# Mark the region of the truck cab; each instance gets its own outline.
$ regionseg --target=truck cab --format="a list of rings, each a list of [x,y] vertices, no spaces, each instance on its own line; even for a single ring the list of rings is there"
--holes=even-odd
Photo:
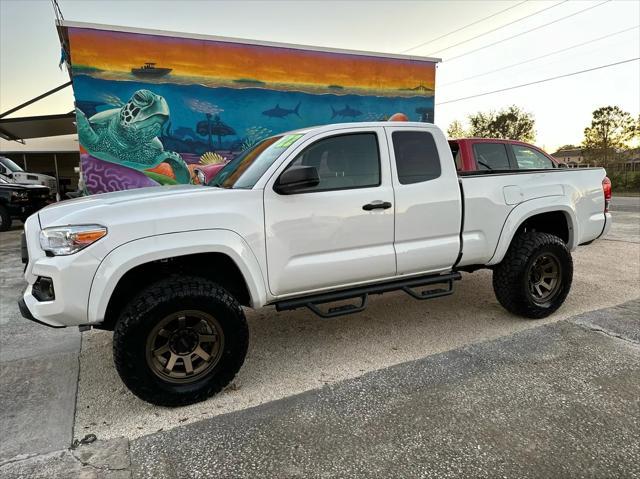
[[[9,158],[0,156],[0,176],[13,183],[23,185],[35,185],[46,186],[49,190],[51,196],[56,197],[58,192],[57,181],[55,177],[39,173],[26,172],[22,168]]]

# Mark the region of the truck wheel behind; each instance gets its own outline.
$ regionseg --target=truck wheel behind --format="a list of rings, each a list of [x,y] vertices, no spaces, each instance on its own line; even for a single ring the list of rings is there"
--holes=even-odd
[[[570,290],[573,273],[573,264],[571,255],[564,242],[556,236],[547,233],[535,232],[524,232],[514,238],[502,262],[493,269],[493,286],[496,297],[502,306],[510,312],[529,318],[536,319],[547,317],[559,308],[565,300]]]
[[[12,222],[11,215],[10,215],[8,210],[2,205],[0,205],[0,231],[6,231],[10,229]]]
[[[245,317],[239,303],[224,289],[215,283],[199,277],[172,277],[147,287],[126,306],[115,327],[113,343],[114,361],[121,379],[134,394],[146,401],[157,405],[173,407],[199,402],[217,393],[233,379],[243,363],[248,348],[248,329]]]

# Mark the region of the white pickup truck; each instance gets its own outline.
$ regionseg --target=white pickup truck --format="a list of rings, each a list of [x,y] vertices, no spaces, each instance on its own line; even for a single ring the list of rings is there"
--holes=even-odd
[[[610,189],[603,168],[503,171],[490,170],[459,177],[444,133],[431,124],[403,122],[376,122],[326,125],[271,137],[227,164],[208,186],[160,187],[117,192],[67,201],[44,208],[26,221],[23,254],[28,285],[19,304],[24,317],[53,327],[90,326],[114,331],[114,361],[122,380],[139,397],[156,405],[175,406],[201,401],[217,392],[230,382],[245,360],[249,333],[241,305],[256,308],[274,304],[278,311],[306,307],[324,318],[359,312],[365,308],[368,295],[401,289],[419,300],[450,294],[462,271],[491,268],[496,299],[510,312],[529,318],[543,318],[560,307],[570,290],[573,271],[570,251],[605,234],[612,223],[608,208]]]

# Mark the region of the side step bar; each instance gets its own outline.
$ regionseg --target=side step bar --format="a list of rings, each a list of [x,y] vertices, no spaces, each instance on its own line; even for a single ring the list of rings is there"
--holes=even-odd
[[[373,294],[382,294],[386,292],[401,290],[419,300],[430,299],[453,294],[453,281],[460,280],[462,275],[458,272],[453,272],[445,274],[415,277],[356,287],[348,289],[313,295],[282,301],[275,303],[277,311],[291,310],[303,307],[307,308],[322,318],[331,318],[363,311],[366,307],[368,295]],[[330,308],[324,312],[319,306],[338,301],[350,300],[348,299],[359,299],[359,304],[349,304]],[[430,285],[441,285],[445,287],[432,288],[420,291],[414,289]]]

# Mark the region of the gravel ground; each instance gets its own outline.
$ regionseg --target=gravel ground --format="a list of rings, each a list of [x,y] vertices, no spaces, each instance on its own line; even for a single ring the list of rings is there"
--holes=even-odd
[[[564,306],[553,316],[541,321],[529,321],[510,315],[500,307],[493,295],[490,272],[484,271],[464,275],[453,296],[424,302],[416,301],[401,293],[394,293],[372,298],[366,311],[360,314],[331,320],[321,320],[305,310],[277,314],[273,308],[247,312],[251,335],[250,347],[247,359],[237,378],[226,391],[202,403],[182,408],[171,409],[152,406],[136,398],[123,385],[113,367],[111,333],[100,331],[84,332],[74,435],[79,438],[90,431],[102,439],[122,436],[134,438],[289,396],[366,373],[487,339],[496,338],[593,310],[622,303],[640,297],[640,246],[633,242],[604,240],[578,249],[574,254],[575,270],[573,288]],[[623,231],[619,239],[627,239]]]

